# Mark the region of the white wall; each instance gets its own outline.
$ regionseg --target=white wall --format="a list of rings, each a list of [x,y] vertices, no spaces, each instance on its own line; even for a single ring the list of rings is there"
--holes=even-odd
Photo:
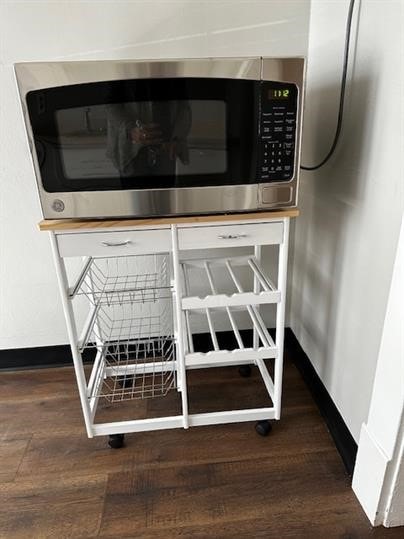
[[[13,73],[13,62],[79,59],[193,57],[204,56],[305,55],[307,51],[310,0],[250,0],[246,1],[228,0],[195,1],[191,0],[139,1],[10,1],[2,0],[0,8],[1,63],[1,119],[0,164],[0,349],[60,344],[67,343],[67,339],[47,235],[38,232],[36,226],[41,217],[34,179]]]
[[[402,1],[362,0],[361,5],[353,74],[348,86],[347,104],[342,137],[336,153],[329,163],[317,172],[307,172],[302,175],[300,198],[301,217],[297,220],[292,248],[291,311],[292,328],[337,406],[357,442],[361,425],[366,420],[382,332],[401,218],[403,213],[403,84],[401,35],[403,31]],[[314,164],[324,157],[330,145],[335,129],[348,0],[313,0],[311,10],[307,98],[304,135],[303,164]]]
[[[403,302],[404,292],[404,220],[403,218],[398,247],[389,294],[371,401],[368,417],[362,426],[352,486],[364,510],[373,524],[391,526],[404,525],[404,306]]]

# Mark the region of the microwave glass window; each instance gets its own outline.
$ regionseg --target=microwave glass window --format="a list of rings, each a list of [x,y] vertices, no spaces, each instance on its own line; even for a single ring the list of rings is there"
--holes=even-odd
[[[141,177],[156,176],[174,176],[216,174],[224,174],[227,170],[226,102],[221,100],[169,100],[165,101],[138,101],[76,107],[55,111],[60,155],[65,177],[70,180]]]

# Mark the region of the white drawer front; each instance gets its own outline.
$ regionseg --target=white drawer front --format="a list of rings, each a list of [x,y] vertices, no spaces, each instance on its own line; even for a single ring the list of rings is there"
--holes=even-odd
[[[60,234],[57,238],[60,255],[63,257],[84,256],[118,256],[167,252],[171,250],[171,237],[170,230],[165,229],[147,230],[92,233]]]
[[[179,240],[179,247],[181,250],[194,249],[200,249],[218,247],[231,247],[257,245],[266,245],[283,243],[283,222],[274,222],[272,223],[263,223],[228,225],[224,225],[189,228],[182,228],[178,230]]]

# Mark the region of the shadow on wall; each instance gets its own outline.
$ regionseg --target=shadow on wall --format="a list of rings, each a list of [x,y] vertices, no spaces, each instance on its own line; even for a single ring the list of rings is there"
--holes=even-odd
[[[293,226],[291,270],[292,274],[291,311],[296,324],[300,326],[316,350],[316,355],[322,361],[317,366],[320,377],[324,380],[333,380],[333,354],[339,337],[341,313],[344,312],[344,326],[354,329],[358,322],[349,304],[342,304],[341,290],[344,275],[352,270],[353,258],[346,253],[346,237],[347,225],[356,207],[361,205],[365,197],[368,161],[364,151],[365,135],[372,125],[372,112],[369,101],[373,78],[354,79],[347,96],[341,137],[336,150],[329,162],[317,171],[302,171],[299,193],[301,216]],[[324,127],[320,125],[312,129],[311,154],[324,157]],[[339,87],[326,86],[311,91],[310,101],[324,103],[329,95],[338,95]],[[353,324],[347,324],[346,318],[351,317]]]

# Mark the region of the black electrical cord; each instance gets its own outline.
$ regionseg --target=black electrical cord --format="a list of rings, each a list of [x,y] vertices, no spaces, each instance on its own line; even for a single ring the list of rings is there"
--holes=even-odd
[[[356,0],[351,0],[349,6],[346,27],[345,41],[344,60],[342,74],[340,95],[338,116],[337,125],[333,141],[330,149],[324,159],[318,164],[314,166],[300,166],[301,169],[311,171],[316,170],[323,166],[328,161],[335,151],[339,139],[342,126],[344,105],[348,64],[350,44],[350,39],[352,19],[355,1]]]

